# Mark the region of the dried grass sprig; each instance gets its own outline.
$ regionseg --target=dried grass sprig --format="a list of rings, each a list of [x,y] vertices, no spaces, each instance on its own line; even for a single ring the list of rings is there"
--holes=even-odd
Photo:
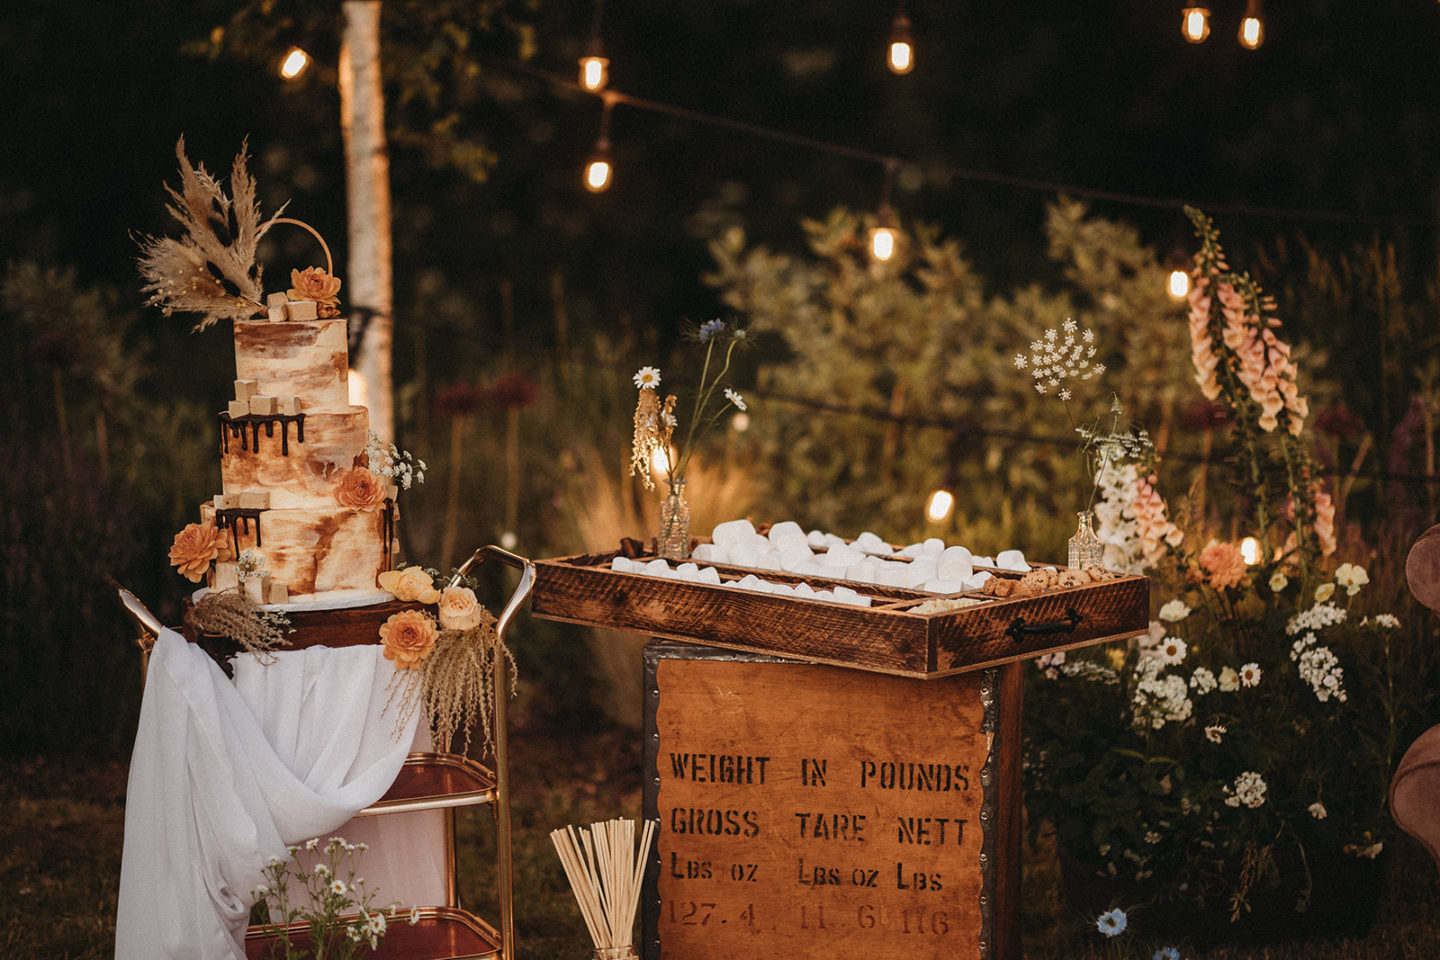
[[[289,644],[290,621],[284,614],[273,611],[262,611],[242,593],[231,590],[211,591],[192,605],[185,618],[187,625],[198,633],[218,635],[232,639],[246,652],[252,654],[260,662],[266,664],[273,662],[272,652]]]
[[[230,179],[233,198],[226,195],[220,183],[202,166],[193,166],[185,153],[183,135],[175,147],[181,175],[180,190],[166,185],[171,201],[166,207],[182,228],[182,237],[140,237],[140,272],[147,282],[143,289],[150,305],[160,307],[167,317],[177,311],[200,314],[201,318],[193,330],[202,330],[222,319],[245,319],[265,312],[260,266],[256,261],[256,245],[280,214],[262,222],[254,179],[249,175],[246,149],[243,145],[233,164]]]
[[[433,742],[440,748],[464,754],[469,747],[471,730],[478,726],[482,732],[484,753],[492,755],[494,748],[494,718],[496,692],[492,682],[495,656],[505,656],[509,669],[511,696],[516,692],[516,665],[513,656],[497,636],[495,617],[487,610],[481,608],[479,625],[465,630],[446,629],[441,631],[429,656],[420,670],[397,670],[391,682],[387,706],[398,703],[397,730],[402,729],[418,707],[422,706],[429,721]]]

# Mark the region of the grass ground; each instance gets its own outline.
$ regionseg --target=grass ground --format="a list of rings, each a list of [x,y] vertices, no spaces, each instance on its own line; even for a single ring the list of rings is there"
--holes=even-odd
[[[126,768],[122,763],[84,764],[50,759],[0,762],[0,958],[7,960],[98,960],[111,957],[123,827]],[[547,835],[552,828],[619,816],[638,817],[641,790],[638,737],[606,728],[582,731],[521,732],[512,737],[514,762],[515,882],[518,893],[517,938],[521,960],[590,957],[590,945]],[[1364,940],[1323,941],[1181,953],[1192,960],[1428,960],[1440,956],[1440,873],[1415,843],[1393,843],[1377,924]],[[1074,916],[1063,906],[1053,852],[1043,843],[1026,851],[1022,929],[1027,960],[1094,960],[1123,956],[1150,959],[1156,945],[1127,941],[1106,942],[1094,931],[1093,918]],[[493,874],[486,866],[493,853],[493,832],[479,817],[461,815],[461,897],[482,916],[493,916]]]

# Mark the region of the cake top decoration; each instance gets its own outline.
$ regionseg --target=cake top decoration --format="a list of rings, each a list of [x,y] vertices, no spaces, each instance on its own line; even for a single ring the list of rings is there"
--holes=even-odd
[[[256,183],[248,170],[247,147],[243,145],[231,168],[230,193],[203,166],[190,163],[182,135],[175,146],[180,170],[180,189],[165,185],[170,199],[167,209],[182,229],[179,237],[138,237],[141,253],[138,261],[148,305],[159,307],[167,317],[178,311],[200,315],[193,331],[200,331],[223,319],[243,320],[270,315],[272,319],[286,319],[272,314],[262,287],[262,268],[256,258],[259,241],[274,225],[289,224],[305,228],[320,242],[327,265],[291,271],[289,291],[275,296],[295,302],[314,301],[319,319],[339,317],[338,294],[341,282],[334,274],[330,251],[319,233],[304,222],[280,216],[285,205],[268,219],[263,219],[256,195]]]

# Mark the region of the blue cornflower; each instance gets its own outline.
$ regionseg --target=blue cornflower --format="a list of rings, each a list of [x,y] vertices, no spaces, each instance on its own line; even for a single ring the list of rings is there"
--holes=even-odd
[[[1127,924],[1126,914],[1120,908],[1114,908],[1102,914],[1097,919],[1097,930],[1108,937],[1113,937],[1123,932]]]
[[[1157,949],[1154,953],[1152,960],[1182,960],[1179,951],[1175,946],[1166,946]]]
[[[701,343],[706,343],[723,330],[725,325],[724,322],[718,319],[713,319],[704,323],[700,328],[698,334],[698,338]]]

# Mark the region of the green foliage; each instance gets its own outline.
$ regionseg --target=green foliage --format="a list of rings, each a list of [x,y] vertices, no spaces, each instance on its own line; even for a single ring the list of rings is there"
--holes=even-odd
[[[774,513],[850,534],[872,528],[897,541],[928,534],[993,552],[1021,542],[1037,557],[1059,557],[1067,531],[1054,520],[1083,507],[1088,492],[1072,421],[1055,397],[1038,395],[1010,358],[1066,316],[1095,331],[1107,375],[1088,383],[1072,405],[1086,421],[1108,409],[1110,393],[1118,393],[1141,421],[1173,422],[1185,377],[1173,361],[1186,337],[1177,306],[1164,295],[1164,273],[1131,228],[1091,218],[1082,205],[1062,200],[1052,206],[1047,226],[1051,255],[1062,265],[1072,288],[1052,293],[1034,284],[992,296],[956,240],[942,238],[934,227],[917,225],[889,263],[872,263],[863,242],[870,219],[839,208],[824,221],[804,223],[811,256],[799,257],[750,246],[736,227],[710,244],[716,267],[708,277],[728,305],[746,315],[753,334],[778,346],[757,353],[782,359],[760,363],[759,386],[767,405],[750,430],[759,464],[771,484]],[[925,497],[942,482],[956,492],[955,518],[943,527],[923,525]]]

